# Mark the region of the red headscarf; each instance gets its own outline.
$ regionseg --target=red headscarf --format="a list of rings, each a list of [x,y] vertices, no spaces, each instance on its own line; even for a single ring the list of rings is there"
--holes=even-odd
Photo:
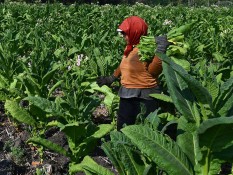
[[[129,42],[126,47],[124,53],[125,56],[129,56],[127,55],[133,50],[133,46],[138,44],[140,41],[140,37],[143,35],[147,35],[148,26],[145,21],[141,18],[137,16],[133,16],[126,18],[120,25],[118,28],[123,31],[127,36],[128,34]]]

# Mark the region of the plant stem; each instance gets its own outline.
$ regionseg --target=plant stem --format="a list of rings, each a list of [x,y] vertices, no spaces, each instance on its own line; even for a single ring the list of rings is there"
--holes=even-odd
[[[209,165],[210,167],[209,163],[209,159],[210,149],[208,149],[207,152],[205,159],[205,165],[203,167],[202,171],[202,175],[208,175],[209,169]]]

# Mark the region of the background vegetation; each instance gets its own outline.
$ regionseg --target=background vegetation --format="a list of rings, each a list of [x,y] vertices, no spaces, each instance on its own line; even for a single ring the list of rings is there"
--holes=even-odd
[[[169,57],[161,55],[164,71],[160,78],[163,85],[164,94],[158,98],[167,102],[175,109],[172,113],[165,111],[156,111],[145,120],[139,121],[138,125],[125,127],[121,133],[115,131],[111,133],[111,141],[103,144],[103,148],[120,174],[146,174],[163,171],[169,174],[217,174],[222,163],[228,161],[232,163],[233,137],[231,133],[233,126],[233,29],[233,8],[214,6],[209,7],[161,6],[150,6],[139,3],[130,6],[125,4],[119,5],[78,4],[66,5],[59,3],[50,4],[36,3],[0,3],[0,62],[1,66],[0,75],[0,100],[4,106],[4,112],[18,124],[24,124],[24,129],[31,133],[27,143],[52,150],[70,158],[70,172],[84,171],[99,174],[92,169],[97,166],[87,156],[95,148],[97,141],[115,129],[115,112],[118,105],[118,97],[108,86],[98,87],[95,82],[97,76],[104,75],[110,75],[118,65],[123,53],[125,42],[116,32],[118,26],[127,16],[138,15],[145,19],[149,26],[149,35],[153,37],[163,34],[191,22],[193,26],[185,33],[182,41],[186,45],[175,49],[174,53],[183,53]],[[55,127],[65,134],[68,143],[69,151],[47,139],[45,134],[51,127]],[[111,121],[107,124],[93,123],[92,112],[98,105],[106,105]],[[168,137],[165,133],[166,128],[172,123],[178,126],[176,139]],[[99,93],[103,93],[106,98],[99,99]],[[100,175],[104,174],[102,169],[98,169]],[[143,133],[141,137],[137,136]]]
[[[107,4],[115,4],[113,5],[122,4],[130,4],[141,3],[149,5],[178,5],[197,6],[209,6],[214,5],[229,6],[233,5],[233,1],[231,0],[0,0],[0,2],[17,2],[36,3],[51,3],[58,2],[66,4],[76,3],[80,4],[85,3],[93,3],[102,5]]]

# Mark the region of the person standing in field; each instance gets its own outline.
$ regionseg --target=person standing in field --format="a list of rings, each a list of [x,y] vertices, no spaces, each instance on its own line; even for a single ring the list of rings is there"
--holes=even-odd
[[[122,34],[126,42],[126,47],[120,64],[111,76],[101,76],[97,78],[97,84],[100,86],[106,85],[110,85],[118,78],[120,78],[121,86],[118,93],[120,100],[119,108],[117,118],[117,130],[120,130],[124,124],[131,125],[135,123],[137,115],[141,112],[141,103],[145,105],[146,112],[145,113],[145,118],[150,113],[155,111],[159,107],[158,100],[153,98],[149,96],[149,94],[156,93],[161,93],[158,78],[162,71],[162,61],[156,56],[149,62],[140,62],[139,57],[137,45],[140,41],[140,37],[147,35],[148,27],[147,23],[141,18],[137,16],[132,16],[125,19],[119,26],[117,30],[119,32]],[[161,53],[165,53],[169,44],[166,36],[156,36],[157,49],[156,51]]]

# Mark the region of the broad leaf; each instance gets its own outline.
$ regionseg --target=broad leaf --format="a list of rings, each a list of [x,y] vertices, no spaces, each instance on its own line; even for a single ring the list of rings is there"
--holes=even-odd
[[[196,157],[197,159],[197,155],[195,155],[195,152],[197,152],[195,147],[196,141],[198,141],[193,133],[196,129],[196,127],[195,123],[189,122],[183,117],[180,117],[178,120],[177,133],[177,137],[176,139],[177,143],[182,150],[187,156],[194,166],[195,162]]]
[[[106,168],[102,166],[97,164],[90,156],[85,156],[83,160],[80,164],[76,164],[72,165],[71,166],[69,170],[70,173],[83,172],[85,172],[86,175],[89,171],[89,174],[102,175],[113,175],[115,174]]]
[[[134,145],[132,145],[131,141],[123,134],[119,132],[111,132],[111,141],[107,143],[102,144],[102,148],[105,152],[114,165],[118,170],[120,174],[141,175],[145,170],[147,166],[143,160],[142,161],[141,157],[139,153],[135,151],[135,149]]]
[[[69,48],[68,55],[69,56],[70,56],[75,53],[79,51],[80,50],[75,47],[74,47],[70,49]]]
[[[53,76],[57,71],[60,66],[56,64],[55,64],[51,67],[53,67],[52,70],[49,71],[43,76],[42,81],[42,85],[45,85],[50,83],[50,82],[53,78]]]
[[[158,94],[150,94],[150,96],[163,101],[172,103],[172,100],[170,96],[164,94],[160,94],[156,93]]]
[[[229,116],[233,115],[232,113],[233,109],[233,77],[231,77],[225,82],[224,82],[220,88],[220,94],[216,101],[215,107],[216,113],[217,113],[221,116]]]
[[[40,97],[31,96],[24,98],[24,100],[28,100],[28,101],[42,110],[46,112],[55,116],[55,115],[59,116],[63,116],[63,114],[62,110],[55,102],[51,101],[50,101],[47,99]]]
[[[9,80],[2,75],[0,73],[0,88],[7,88],[9,84]]]
[[[178,74],[165,62],[163,62],[163,72],[165,76],[166,80],[170,95],[174,104],[176,107],[182,114],[184,116],[190,121],[194,121],[197,120],[193,109],[193,103],[195,103],[195,98],[191,91],[188,88],[188,86],[186,82],[181,78],[179,74]]]
[[[233,146],[233,136],[232,132],[233,128],[233,116],[229,117],[222,117],[211,119],[209,119],[203,122],[198,129],[199,139],[199,143],[200,147],[204,147],[209,149],[210,150],[212,154],[219,153],[217,154],[221,154],[221,152]],[[233,157],[233,152],[228,152],[228,155],[232,157]]]
[[[67,150],[66,150],[62,147],[46,139],[45,139],[38,137],[33,137],[27,140],[28,143],[33,143],[41,145],[49,149],[65,156],[69,157],[70,155]]]
[[[34,125],[36,125],[36,121],[35,120],[25,109],[21,108],[17,102],[9,100],[6,100],[5,104],[5,108],[12,116],[14,118],[20,122],[30,125],[36,126]]]
[[[80,156],[84,156],[90,152],[94,150],[97,145],[97,141],[101,138],[108,134],[112,129],[113,131],[114,125],[108,124],[101,124],[97,126],[93,125],[91,125],[86,129],[87,131],[85,138],[82,141],[78,146]],[[90,128],[90,127],[92,127],[92,131]]]
[[[19,79],[24,85],[26,89],[26,93],[29,95],[42,95],[40,89],[40,85],[37,81],[39,80],[30,75],[20,74],[18,77]]]
[[[164,54],[159,54],[160,58],[168,65],[171,70],[172,68],[174,72],[177,73],[177,76],[180,76],[187,84],[189,88],[193,93],[200,103],[204,104],[208,104],[208,105],[212,106],[212,98],[206,88],[203,87],[200,82],[199,82],[190,75],[180,66],[176,64]],[[171,74],[168,76],[172,76]],[[167,76],[166,77],[167,79]]]
[[[164,135],[145,126],[136,125],[132,125],[126,127],[122,129],[122,131],[126,136],[130,138],[133,143],[139,148],[142,153],[146,155],[160,167],[164,170],[170,175],[184,174],[189,175],[194,174],[189,162],[185,154],[184,154],[176,143]]]
[[[5,101],[6,99],[10,99],[9,98],[8,94],[4,92],[1,90],[0,93],[0,101]]]
[[[106,142],[102,144],[101,147],[107,156],[111,161],[114,166],[117,170],[120,175],[126,175],[125,171],[124,170],[124,163],[120,160],[122,159],[119,159],[117,150],[113,148],[115,148],[115,145],[111,142]]]
[[[181,112],[184,117],[190,121],[196,121],[197,124],[200,120],[200,118],[196,115],[197,113],[196,107],[195,103],[197,103],[202,107],[202,111],[201,111],[204,119],[206,119],[209,112],[209,108],[212,109],[212,98],[207,89],[202,86],[200,82],[199,82],[190,75],[180,66],[176,64],[164,54],[159,54],[160,57],[163,61],[163,70],[166,80],[169,91],[175,106]],[[205,106],[203,105],[209,105],[207,106],[203,107]]]
[[[82,143],[84,137],[85,139],[86,135],[86,123],[78,122],[73,122],[75,123],[71,123],[64,125],[60,123],[58,123],[58,127],[59,127],[61,131],[65,133],[68,140],[69,147],[70,149],[74,155],[78,155],[79,153],[78,148],[79,150],[78,146]]]
[[[104,136],[112,130],[114,129],[114,125],[110,124],[101,124],[96,127],[96,130],[93,134],[89,135],[94,138],[98,138],[96,139],[101,138]]]

